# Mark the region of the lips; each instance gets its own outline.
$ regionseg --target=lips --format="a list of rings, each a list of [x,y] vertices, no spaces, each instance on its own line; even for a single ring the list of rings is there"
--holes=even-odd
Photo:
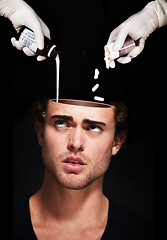
[[[85,162],[80,158],[75,156],[70,156],[68,157],[64,160],[62,162],[63,165],[66,170],[66,171],[74,173],[78,173],[82,171],[86,166]]]
[[[63,162],[65,163],[69,163],[78,164],[85,165],[85,164],[82,160],[81,158],[74,156],[70,156],[66,158]]]

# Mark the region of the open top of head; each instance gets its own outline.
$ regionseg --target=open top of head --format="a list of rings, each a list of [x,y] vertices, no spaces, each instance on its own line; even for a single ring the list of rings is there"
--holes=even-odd
[[[63,104],[67,104],[80,106],[91,107],[106,108],[111,108],[111,105],[103,103],[94,102],[88,101],[79,100],[67,99],[59,99],[59,101],[58,102]],[[51,101],[55,101],[56,103],[56,99],[51,99]]]

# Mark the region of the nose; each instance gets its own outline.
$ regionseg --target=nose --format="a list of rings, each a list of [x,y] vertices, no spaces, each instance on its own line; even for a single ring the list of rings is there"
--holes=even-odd
[[[69,134],[69,139],[67,148],[69,149],[67,150],[71,150],[70,151],[75,153],[84,151],[84,132],[83,134],[82,129],[76,128],[74,129],[72,129]]]

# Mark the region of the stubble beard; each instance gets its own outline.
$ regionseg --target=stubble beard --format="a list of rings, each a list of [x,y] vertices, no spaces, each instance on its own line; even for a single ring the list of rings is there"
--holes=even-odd
[[[89,157],[82,153],[77,154],[78,158],[79,157],[87,164],[86,169],[79,173],[68,173],[62,169],[61,162],[65,159],[72,154],[69,153],[65,154],[61,154],[57,157],[56,158],[50,154],[49,155],[44,152],[43,150],[42,154],[43,162],[45,167],[59,186],[69,189],[74,190],[79,190],[83,189],[87,187],[97,180],[101,178],[103,182],[103,177],[109,166],[110,162],[111,156],[110,157],[106,163],[101,163],[100,168],[98,167],[100,166],[95,166],[89,170],[87,169],[91,164],[91,160]]]

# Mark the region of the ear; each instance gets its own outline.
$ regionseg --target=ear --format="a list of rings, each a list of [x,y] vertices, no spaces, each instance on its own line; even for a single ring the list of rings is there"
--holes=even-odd
[[[113,144],[112,151],[112,155],[116,155],[119,150],[121,147],[126,137],[126,135],[119,137],[115,137]]]
[[[42,146],[43,140],[43,132],[44,128],[43,124],[39,121],[37,120],[35,124],[35,128],[37,133],[39,145]]]

